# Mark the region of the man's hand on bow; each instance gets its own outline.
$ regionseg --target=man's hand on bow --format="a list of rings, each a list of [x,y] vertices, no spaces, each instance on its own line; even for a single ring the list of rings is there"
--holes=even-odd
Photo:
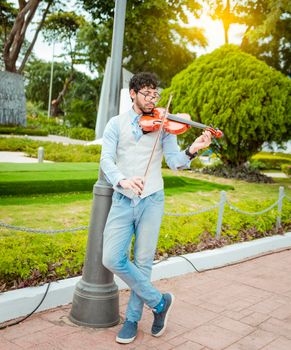
[[[119,185],[124,189],[131,189],[136,195],[140,195],[142,193],[144,186],[144,179],[143,177],[135,176],[133,177],[128,179],[124,179],[120,181],[119,180]]]

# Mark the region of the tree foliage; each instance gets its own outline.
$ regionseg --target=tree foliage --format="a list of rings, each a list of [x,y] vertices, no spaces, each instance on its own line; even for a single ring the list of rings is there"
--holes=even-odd
[[[235,23],[242,24],[246,26],[241,45],[242,50],[251,54],[264,61],[269,65],[277,69],[290,76],[291,74],[291,2],[288,0],[240,0],[236,1],[232,0],[206,0],[210,8],[209,13],[212,18],[221,20],[223,24],[225,35],[225,43],[228,43],[228,32],[231,25]]]
[[[17,12],[16,8],[14,8],[13,4],[8,1],[6,1],[0,0],[0,40],[1,46],[3,43],[7,38],[8,33],[11,29],[12,27],[17,14]]]
[[[123,66],[132,72],[149,70],[155,72],[160,78],[163,84],[168,83],[172,75],[184,68],[195,58],[195,54],[188,49],[187,44],[203,46],[207,43],[202,30],[198,28],[190,28],[186,26],[187,20],[186,9],[190,10],[194,15],[198,16],[201,7],[197,1],[181,0],[177,1],[167,0],[148,1],[136,0],[128,0],[127,7],[124,40],[123,59],[124,57]],[[94,1],[90,0],[80,0],[86,10],[90,12],[96,22],[82,31],[79,37],[79,44],[84,53],[97,70],[102,73],[105,67],[106,57],[110,56],[113,21],[114,9],[114,1],[110,2],[101,0]]]
[[[291,81],[279,72],[252,56],[241,51],[235,45],[226,45],[206,55],[200,57],[173,78],[170,87],[164,90],[161,105],[165,105],[171,91],[173,93],[172,112],[177,113],[182,112],[189,113],[193,120],[220,128],[224,133],[223,144],[221,150],[221,158],[224,163],[233,166],[243,165],[251,156],[259,151],[263,143],[274,141],[280,143],[289,139],[291,135]],[[181,137],[185,144],[192,142],[198,130],[191,129]]]
[[[244,51],[251,53],[268,64],[288,75],[291,76],[291,2],[288,0],[243,0],[238,8],[238,14],[247,26],[247,29],[242,42],[241,47]]]
[[[59,42],[63,44],[64,48],[64,54],[69,56],[71,60],[72,64],[75,63],[76,51],[75,47],[76,37],[79,30],[81,26],[85,24],[85,20],[83,16],[80,16],[73,12],[58,11],[60,12],[53,13],[48,16],[44,23],[42,32],[44,37],[46,41],[50,43],[55,42]]]
[[[76,55],[77,57],[76,44],[76,37],[79,29],[85,22],[84,17],[78,15],[73,12],[60,11],[49,15],[44,23],[43,30],[43,35],[46,41],[51,42],[59,42],[63,44],[64,57],[69,57],[71,69],[67,77],[64,82],[64,84],[57,97],[53,100],[52,104],[51,115],[56,117],[60,112],[60,106],[69,90],[71,85],[75,78],[76,74],[75,68],[74,66],[77,62]]]
[[[6,1],[0,0],[0,47],[3,48],[4,44],[7,39],[8,33],[10,32],[14,22],[17,14],[17,10],[14,7],[12,3]],[[0,70],[4,69],[4,61],[2,55],[0,57]]]
[[[91,79],[83,73],[76,71],[74,82],[62,101],[61,108],[72,126],[81,126],[94,128],[96,117],[96,96],[99,97],[100,81]],[[41,109],[46,109],[48,105],[48,93],[50,80],[51,64],[40,60],[36,60],[31,62],[27,65],[25,77],[26,77],[26,96],[29,101],[39,105]],[[71,68],[68,64],[55,62],[54,67],[52,99],[56,99],[60,91],[63,89],[64,83],[70,73]]]
[[[66,114],[66,118],[72,126],[79,126],[88,128],[95,129],[97,113],[97,100],[99,99],[101,84],[100,79],[93,79],[89,78],[86,74],[76,71],[75,76],[75,80],[67,95],[66,100],[66,104],[65,108]]]
[[[48,105],[50,78],[51,70],[51,63],[47,63],[38,59],[28,63],[25,74],[26,86],[26,96],[29,101],[39,104],[41,108],[46,109]],[[54,62],[53,84],[52,99],[57,98],[58,94],[62,89],[64,82],[70,71],[69,65],[64,63]]]

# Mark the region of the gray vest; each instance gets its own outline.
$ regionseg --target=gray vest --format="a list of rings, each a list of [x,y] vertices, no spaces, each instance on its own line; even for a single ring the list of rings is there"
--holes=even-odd
[[[135,176],[144,176],[146,169],[158,132],[152,132],[145,134],[137,141],[132,131],[131,122],[131,117],[128,112],[118,116],[119,122],[119,140],[117,150],[116,165],[125,177],[128,178]],[[140,197],[143,198],[148,196],[162,189],[163,189],[163,182],[161,169],[163,154],[161,141],[159,140],[154,153],[149,169],[143,192]],[[113,189],[119,192],[130,198],[134,198],[134,194],[132,190],[126,190],[118,186]]]

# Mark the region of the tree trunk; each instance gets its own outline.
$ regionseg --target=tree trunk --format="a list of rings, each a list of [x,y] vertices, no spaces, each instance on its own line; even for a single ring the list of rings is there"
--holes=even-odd
[[[230,0],[227,0],[226,6],[224,10],[224,13],[222,18],[224,30],[225,44],[228,44],[229,42],[228,34],[230,25],[230,14],[231,16],[230,9]]]
[[[31,0],[26,2],[24,1],[19,1],[20,11],[17,16],[11,31],[4,45],[3,56],[5,66],[5,70],[11,72],[17,72],[16,63],[19,53],[24,41],[26,32],[28,26],[32,20],[39,5],[40,0]]]
[[[26,52],[22,62],[17,72],[21,74],[30,55],[32,51],[36,41],[39,33],[42,28],[44,22],[47,15],[52,2],[51,1],[47,3],[47,6],[43,13],[42,18],[35,32],[34,37]]]
[[[224,30],[225,44],[228,44],[229,42],[228,34],[229,28],[229,24],[227,24],[224,22],[223,24]]]
[[[52,101],[51,116],[55,117],[60,114],[60,107],[59,107],[64,98],[64,97],[68,90],[71,83],[74,79],[74,75],[73,71],[70,75],[70,77],[66,79],[62,90],[57,97],[58,98]]]

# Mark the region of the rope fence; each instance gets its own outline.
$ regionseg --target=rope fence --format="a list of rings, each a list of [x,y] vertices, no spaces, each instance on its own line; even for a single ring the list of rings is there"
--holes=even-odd
[[[203,213],[218,209],[218,214],[216,232],[216,238],[220,238],[223,219],[224,210],[226,205],[228,205],[230,209],[235,211],[241,214],[248,215],[260,215],[265,213],[271,210],[277,206],[278,207],[277,211],[276,224],[277,229],[281,227],[281,219],[283,202],[283,198],[285,198],[289,201],[291,201],[291,198],[284,193],[284,187],[280,186],[279,189],[279,196],[278,200],[271,205],[269,207],[257,212],[250,212],[244,211],[238,208],[231,204],[227,198],[225,190],[220,192],[220,201],[216,204],[210,207],[199,210],[194,212],[182,213],[171,213],[165,212],[164,214],[165,216],[180,217],[192,216]],[[0,226],[5,228],[23,232],[36,233],[50,234],[70,232],[75,232],[84,230],[88,229],[88,226],[82,226],[70,229],[50,230],[34,229],[11,225],[0,221]]]

